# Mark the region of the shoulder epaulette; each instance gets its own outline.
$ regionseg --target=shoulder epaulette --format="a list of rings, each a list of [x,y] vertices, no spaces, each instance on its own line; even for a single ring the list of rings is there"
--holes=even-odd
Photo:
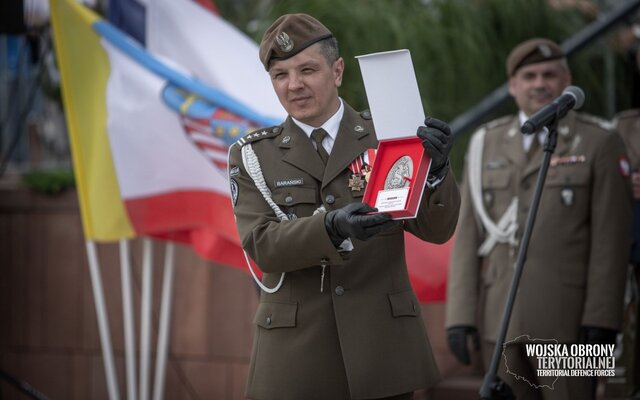
[[[577,118],[584,122],[595,125],[598,125],[601,129],[609,130],[613,129],[614,125],[612,122],[607,120],[600,117],[589,114],[583,113],[577,113]]]
[[[240,147],[244,146],[246,144],[251,143],[267,138],[274,137],[281,133],[283,127],[279,126],[275,126],[267,128],[258,129],[248,134],[236,142]]]
[[[484,128],[489,129],[493,129],[506,124],[510,122],[512,120],[513,116],[511,115],[507,115],[491,121],[483,125]]]
[[[640,117],[640,109],[629,109],[631,110],[626,110],[618,113],[615,117],[616,120],[619,120],[631,118],[636,118]]]

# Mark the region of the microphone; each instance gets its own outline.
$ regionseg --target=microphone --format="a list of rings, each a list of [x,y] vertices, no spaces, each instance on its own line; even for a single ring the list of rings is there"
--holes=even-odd
[[[552,102],[548,104],[535,113],[525,122],[521,128],[522,134],[531,134],[550,124],[555,120],[563,117],[572,109],[578,109],[583,105],[585,96],[583,90],[576,86],[568,86],[559,97]]]

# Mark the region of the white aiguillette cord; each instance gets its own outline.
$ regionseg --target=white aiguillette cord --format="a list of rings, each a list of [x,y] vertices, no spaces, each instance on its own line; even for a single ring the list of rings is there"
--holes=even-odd
[[[241,150],[242,158],[245,169],[254,182],[255,186],[263,196],[265,200],[273,210],[278,218],[282,221],[288,221],[289,219],[286,215],[273,200],[271,192],[267,186],[257,157],[250,144],[245,144]],[[270,288],[264,285],[257,276],[251,265],[249,258],[244,248],[243,251],[247,265],[257,285],[264,291],[268,293],[275,293],[281,288],[286,274],[283,272],[278,283],[274,288]]]
[[[250,144],[245,144],[241,149],[242,158],[245,169],[254,182],[255,186],[263,196],[265,200],[273,210],[277,217],[282,221],[289,221],[288,217],[272,199],[272,194],[267,186],[257,157]],[[246,262],[254,280],[262,290],[268,293],[275,293],[281,288],[286,274],[283,272],[277,285],[273,288],[269,288],[264,285],[257,276],[251,265],[249,258],[245,250],[243,249]],[[321,278],[321,293],[323,288],[324,277],[325,269],[327,265],[323,263]],[[313,215],[326,212],[325,206],[321,206],[314,211]]]
[[[486,257],[497,243],[508,243],[515,246],[517,243],[515,236],[518,226],[517,221],[518,197],[514,197],[505,212],[496,225],[487,214],[482,198],[482,156],[486,129],[483,128],[473,137],[469,145],[470,150],[469,155],[469,169],[468,167],[470,189],[472,201],[477,214],[487,232],[488,236],[478,249],[478,255]]]
[[[288,217],[273,200],[271,192],[266,184],[260,165],[258,158],[250,144],[245,144],[241,150],[242,158],[245,169],[254,182],[255,186],[263,196],[265,200],[272,209],[278,218],[282,221],[289,221]],[[275,293],[280,289],[283,283],[286,273],[283,272],[277,285],[273,288],[269,288],[264,285],[257,276],[251,265],[249,258],[245,250],[243,249],[246,262],[256,284],[264,291],[268,293]],[[321,277],[321,293],[323,290],[323,286],[325,274],[326,263],[323,263]],[[326,208],[322,205],[314,211],[313,215],[326,212]]]

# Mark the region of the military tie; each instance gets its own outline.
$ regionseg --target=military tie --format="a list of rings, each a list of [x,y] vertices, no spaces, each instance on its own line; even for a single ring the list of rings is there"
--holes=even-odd
[[[533,134],[533,139],[531,143],[530,147],[527,153],[527,159],[529,160],[533,159],[533,158],[538,150],[539,146],[540,148],[539,133],[537,132]]]
[[[324,148],[322,144],[323,139],[327,136],[327,132],[323,129],[319,128],[314,130],[311,134],[311,138],[312,138],[316,145],[316,149],[323,163],[326,165],[329,158],[329,154],[327,152]]]

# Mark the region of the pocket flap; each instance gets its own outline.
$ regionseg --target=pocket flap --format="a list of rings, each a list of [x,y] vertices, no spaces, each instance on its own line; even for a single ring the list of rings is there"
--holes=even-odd
[[[412,290],[404,290],[402,291],[389,293],[388,296],[390,302],[392,314],[394,317],[407,316],[414,316],[414,317],[418,315],[419,307],[418,303],[414,295]]]
[[[254,320],[254,323],[263,328],[268,329],[292,327],[296,327],[296,318],[298,305],[295,303],[269,302],[263,302],[259,304]]]
[[[548,173],[545,185],[548,186],[586,186],[590,183],[591,176],[590,172],[587,168],[571,166],[556,166],[554,173]]]
[[[486,169],[482,171],[483,176],[483,189],[502,189],[506,188],[509,184],[511,173],[508,169],[496,170],[489,170]]]
[[[277,188],[272,191],[272,197],[275,203],[282,206],[290,206],[302,203],[311,203],[313,204],[317,202],[317,188],[293,187],[286,187],[284,188]]]

